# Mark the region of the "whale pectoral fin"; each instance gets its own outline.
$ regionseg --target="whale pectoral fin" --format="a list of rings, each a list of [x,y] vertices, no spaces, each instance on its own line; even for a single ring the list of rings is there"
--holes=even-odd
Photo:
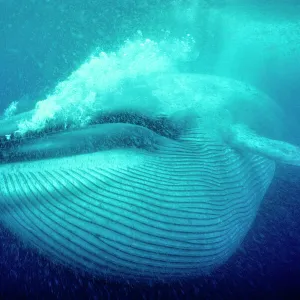
[[[283,141],[270,139],[259,135],[244,125],[239,124],[232,127],[228,136],[227,136],[229,144],[234,148],[241,150],[248,150],[255,153],[273,160],[277,162],[296,166],[300,166],[300,147],[291,144]]]

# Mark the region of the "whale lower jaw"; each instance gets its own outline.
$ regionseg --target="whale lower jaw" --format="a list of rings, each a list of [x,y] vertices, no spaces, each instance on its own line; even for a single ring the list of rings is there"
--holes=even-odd
[[[50,259],[76,269],[84,270],[92,274],[117,279],[173,279],[206,274],[222,264],[235,252],[250,228],[262,200],[274,174],[275,164],[268,159],[254,154],[241,153],[218,141],[197,129],[189,129],[176,140],[150,133],[145,130],[138,135],[146,137],[141,141],[150,141],[151,148],[134,144],[130,146],[116,149],[112,147],[101,148],[102,143],[96,145],[90,153],[64,154],[56,158],[56,152],[49,152],[53,147],[44,148],[44,141],[40,141],[43,147],[33,142],[24,148],[19,148],[21,154],[16,160],[0,166],[1,197],[0,202],[0,221],[27,245],[39,250]],[[22,154],[35,153],[32,160],[26,161],[22,160]],[[48,153],[40,158],[36,155],[41,152]],[[61,144],[53,142],[54,148]],[[119,142],[122,135],[115,137]],[[62,144],[65,138],[60,138]]]

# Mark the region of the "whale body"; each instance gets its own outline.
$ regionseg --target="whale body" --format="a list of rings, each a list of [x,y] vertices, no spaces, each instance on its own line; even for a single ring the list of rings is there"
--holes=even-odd
[[[83,127],[65,126],[59,117],[49,121],[42,130],[29,132],[21,136],[17,134],[18,122],[25,117],[29,119],[33,118],[36,111],[22,113],[0,123],[2,139],[0,145],[0,222],[24,242],[52,260],[74,269],[84,270],[94,275],[116,279],[159,280],[183,278],[208,274],[227,261],[241,244],[252,224],[266,192],[273,178],[277,161],[299,166],[299,148],[272,137],[280,132],[278,121],[279,110],[270,98],[248,85],[229,79],[205,75],[179,74],[156,74],[146,78],[136,78],[122,82],[122,89],[95,96],[99,99],[91,117],[91,122]]]

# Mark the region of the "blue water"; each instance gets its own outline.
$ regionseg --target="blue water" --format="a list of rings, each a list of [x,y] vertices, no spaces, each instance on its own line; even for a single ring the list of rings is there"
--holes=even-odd
[[[0,105],[3,110],[11,101],[20,100],[21,108],[32,107],[32,99],[39,99],[51,91],[56,84],[82,63],[97,47],[109,52],[117,49],[125,39],[130,38],[140,31],[147,37],[160,39],[169,29],[176,37],[190,32],[195,38],[199,53],[196,59],[180,63],[180,68],[189,72],[210,73],[230,77],[250,83],[267,93],[281,105],[288,116],[286,123],[286,140],[300,145],[299,115],[300,111],[300,8],[296,1],[286,1],[278,4],[274,1],[247,1],[192,1],[150,0],[141,1],[127,0],[111,1],[29,0],[24,4],[17,0],[0,1]],[[300,171],[295,167],[279,166],[274,180],[261,206],[255,222],[238,251],[228,262],[209,277],[173,283],[153,283],[143,284],[109,282],[103,279],[92,278],[87,274],[80,274],[53,263],[32,250],[20,245],[18,240],[0,226],[0,298],[106,299],[275,299],[300,299]],[[196,12],[193,18],[189,17],[191,11]],[[173,16],[169,11],[176,11]]]

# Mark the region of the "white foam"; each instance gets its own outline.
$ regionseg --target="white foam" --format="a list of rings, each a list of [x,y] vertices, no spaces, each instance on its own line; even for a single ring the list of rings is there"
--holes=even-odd
[[[159,42],[141,38],[133,41],[127,40],[124,44],[118,51],[109,53],[99,52],[92,55],[76,70],[65,80],[59,83],[54,89],[53,93],[43,100],[37,102],[34,113],[30,119],[21,120],[18,125],[18,133],[23,134],[29,131],[38,131],[43,129],[50,122],[59,122],[65,124],[65,126],[83,126],[88,124],[95,109],[101,107],[101,102],[107,93],[116,92],[121,88],[120,83],[127,79],[135,78],[139,76],[161,72],[177,72],[177,62],[183,60],[187,60],[192,50],[194,43],[193,37],[188,35],[181,40],[175,39],[169,40],[165,39]]]
[[[12,117],[12,116],[16,114],[18,105],[18,101],[13,101],[5,110],[3,114],[3,118],[6,120],[7,120]]]

